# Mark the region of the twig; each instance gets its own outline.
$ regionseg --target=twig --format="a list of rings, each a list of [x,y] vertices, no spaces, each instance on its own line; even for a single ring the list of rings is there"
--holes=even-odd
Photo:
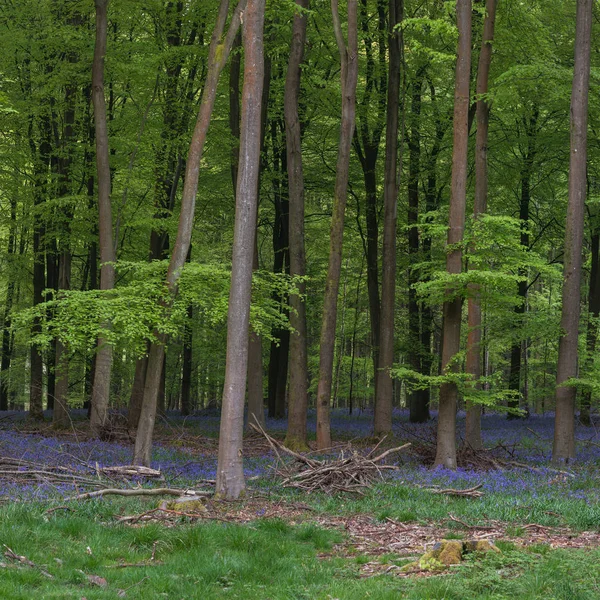
[[[64,510],[69,512],[73,512],[73,509],[69,507],[65,506],[58,506],[56,507],[50,508],[45,511],[45,514],[51,514],[56,511],[60,510]]]
[[[462,525],[466,528],[468,529],[489,530],[493,530],[494,528],[495,527],[488,526],[484,526],[470,525],[463,521],[457,518],[453,515],[449,513],[448,516],[450,520],[458,523]]]

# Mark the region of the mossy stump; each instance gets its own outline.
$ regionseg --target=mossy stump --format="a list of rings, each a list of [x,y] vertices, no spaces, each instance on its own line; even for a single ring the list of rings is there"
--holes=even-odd
[[[499,549],[491,540],[471,540],[467,541],[455,540],[442,540],[434,544],[433,548],[425,553],[418,561],[410,563],[402,567],[402,571],[407,572],[419,570],[422,571],[442,571],[453,565],[460,564],[463,560],[465,554],[472,552],[495,552],[500,553]]]

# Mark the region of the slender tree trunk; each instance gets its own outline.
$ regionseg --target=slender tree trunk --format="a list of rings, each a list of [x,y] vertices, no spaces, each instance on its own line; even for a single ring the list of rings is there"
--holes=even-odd
[[[33,230],[33,306],[43,303],[43,292],[46,286],[44,251],[46,230],[39,209],[34,213]],[[48,170],[50,162],[51,148],[51,133],[48,119],[42,118],[39,123],[42,130],[42,140],[39,147],[39,153],[31,152],[36,162],[34,203],[37,208],[44,202],[48,183]],[[32,345],[30,352],[30,383],[29,418],[36,421],[43,420],[43,358],[40,350],[36,345]],[[37,316],[33,322],[31,329],[32,336],[41,332],[41,322]]]
[[[324,297],[320,347],[319,379],[317,393],[317,449],[324,449],[331,446],[330,420],[330,406],[338,295],[341,268],[344,221],[349,173],[350,153],[355,122],[357,74],[358,70],[357,51],[357,0],[348,0],[348,46],[346,47],[338,10],[338,0],[331,0],[334,29],[341,61],[342,114],[336,170],[336,177],[330,234],[329,262]]]
[[[487,172],[487,157],[490,104],[485,97],[488,91],[489,70],[491,62],[497,0],[487,0],[482,42],[478,65],[476,89],[477,96],[476,111],[477,124],[475,158],[475,194],[473,215],[475,220],[487,211],[487,195],[488,191]],[[473,285],[471,294],[468,301],[468,331],[466,365],[466,372],[472,375],[474,385],[480,388],[478,381],[481,377],[482,312],[479,286]],[[465,442],[471,449],[478,450],[483,448],[481,429],[481,405],[476,403],[467,405]],[[477,250],[473,247],[472,252]]]
[[[190,415],[192,411],[191,400],[191,395],[193,364],[193,331],[191,325],[193,317],[193,307],[189,306],[187,310],[188,323],[186,324],[183,343],[182,373],[181,394],[181,412],[182,416],[186,416]]]
[[[460,274],[462,270],[462,251],[457,246],[463,240],[465,217],[468,156],[468,132],[469,92],[471,57],[471,17],[472,11],[471,0],[457,0],[457,21],[459,34],[454,106],[452,172],[446,269],[449,274]],[[445,382],[440,389],[435,466],[442,465],[448,468],[456,468],[456,429],[457,383]],[[455,358],[460,349],[460,334],[462,311],[462,297],[449,298],[444,303],[444,315],[442,357],[442,372],[447,373],[456,370]],[[447,293],[452,294],[452,288]]]
[[[239,166],[236,199],[236,213],[234,233],[231,285],[229,299],[227,335],[227,354],[223,395],[217,470],[216,494],[227,499],[237,499],[245,488],[243,472],[242,449],[244,403],[247,375],[249,318],[254,240],[256,233],[256,224],[260,162],[261,109],[264,71],[263,36],[265,0],[248,0],[243,26],[244,54],[244,82],[242,96],[242,109]]]
[[[284,124],[274,119],[271,123],[271,132],[273,159],[273,170],[276,175],[273,181],[275,210],[275,219],[273,231],[273,247],[274,259],[273,272],[278,273],[289,273],[289,202],[288,189],[285,175],[287,171],[287,161],[285,145],[285,140],[280,141],[280,131],[284,135]],[[279,329],[274,332],[274,336],[280,343],[272,342],[271,347],[269,365],[268,392],[269,416],[280,419],[285,418],[285,396],[287,380],[289,352],[289,338],[290,334],[288,329]],[[274,302],[284,306],[288,300],[276,291],[273,295]]]
[[[379,345],[379,363],[376,375],[377,379],[374,421],[374,434],[378,436],[390,432],[392,427],[393,382],[390,373],[394,356],[394,333],[396,261],[396,235],[398,188],[398,141],[399,119],[400,77],[402,42],[401,30],[396,27],[403,19],[403,0],[389,0],[388,6],[389,14],[388,28],[389,50],[389,66],[387,100],[384,193],[384,213],[382,270],[381,313]]]
[[[577,377],[579,320],[580,314],[580,294],[586,182],[587,136],[592,14],[593,0],[578,0],[575,42],[575,60],[571,102],[571,147],[569,177],[569,196],[566,221],[562,302],[561,331],[565,333],[560,337],[557,369],[556,412],[552,462],[565,463],[575,459],[574,413],[577,388],[564,384],[571,378]]]
[[[251,326],[249,330],[248,351],[248,371],[247,375],[248,379],[247,383],[248,393],[248,423],[252,424],[258,422],[263,428],[265,425],[263,379],[262,342],[261,338]],[[257,237],[258,231],[255,235],[253,251],[253,261],[252,266],[253,272],[259,269]]]
[[[598,221],[598,214],[592,216],[591,257],[591,267],[589,284],[588,303],[588,318],[586,340],[586,361],[587,372],[589,373],[593,366],[598,334],[598,318],[600,314],[600,227]],[[591,389],[586,389],[583,393],[581,400],[581,404],[580,419],[582,424],[588,426],[592,425],[590,415],[592,395]]]
[[[8,275],[8,280],[2,325],[2,355],[0,363],[0,411],[7,411],[9,405],[8,401],[9,379],[12,355],[11,332],[11,325],[12,321],[11,314],[15,296],[15,279],[11,270]],[[11,219],[9,229],[9,234],[7,251],[8,259],[8,264],[12,266],[12,260],[16,252],[16,228],[17,224],[16,220],[17,200],[16,194],[10,195],[10,207]]]
[[[247,377],[248,399],[248,425],[258,423],[265,427],[264,407],[262,345],[262,338],[250,326],[248,345],[248,370]],[[241,45],[242,41],[241,32],[236,37],[234,44],[235,52],[231,61],[230,74],[230,112],[229,119],[231,132],[235,141],[231,156],[232,163],[231,168],[234,196],[236,192],[239,158],[240,124],[240,91]],[[263,153],[266,129],[268,100],[270,91],[270,80],[271,76],[270,59],[265,57],[264,77],[262,98],[260,146]],[[255,273],[259,268],[258,239],[258,228],[254,240],[252,269]],[[260,173],[257,185],[257,193],[260,197]]]
[[[516,339],[512,342],[509,381],[509,389],[513,391],[514,397],[508,401],[508,407],[513,410],[506,415],[508,419],[518,418],[519,414],[515,411],[519,410],[521,394],[521,373],[523,349],[523,344],[521,332],[524,325],[523,321],[527,310],[527,296],[528,286],[526,269],[521,269],[520,274],[524,279],[518,283],[518,296],[519,300],[514,309],[516,326],[515,331]],[[529,249],[530,240],[529,231],[529,220],[531,197],[531,182],[535,157],[537,152],[536,147],[537,123],[539,111],[535,105],[531,118],[526,122],[525,127],[528,140],[527,149],[521,173],[521,192],[519,214],[521,225],[520,245],[525,249]]]
[[[240,0],[233,14],[226,34],[224,34],[229,8],[229,0],[222,0],[211,42],[209,51],[207,76],[203,90],[197,119],[189,150],[185,175],[177,237],[171,255],[167,276],[167,285],[172,296],[176,294],[178,280],[189,251],[194,217],[200,166],[205,141],[216,96],[218,79],[230,52],[240,24],[240,16],[246,5],[246,0]],[[165,339],[161,338],[150,346],[142,407],[137,432],[133,460],[134,464],[149,466],[151,459],[152,440],[163,361]]]
[[[296,12],[293,23],[292,38],[284,96],[284,112],[285,118],[289,197],[289,256],[291,276],[305,277],[306,271],[304,217],[304,185],[300,122],[299,117],[299,101],[302,64],[306,39],[308,0],[296,0],[296,4],[302,10]],[[290,296],[290,324],[294,331],[290,336],[290,373],[288,419],[288,426],[285,444],[292,449],[307,450],[308,369],[306,306],[304,300],[306,285],[303,280],[298,286],[299,294]]]
[[[111,201],[110,196],[111,182],[108,133],[104,92],[104,58],[106,54],[107,34],[107,15],[109,0],[95,0],[96,12],[96,37],[92,75],[92,98],[94,109],[99,220],[100,258],[101,262],[100,277],[100,290],[110,290],[114,288],[114,266],[115,256],[113,242]],[[113,357],[112,347],[106,338],[100,336],[98,342],[95,373],[92,396],[92,407],[90,428],[93,435],[98,436],[106,423],[108,411]]]
[[[407,186],[408,192],[408,253],[409,257],[408,276],[408,361],[412,370],[418,373],[422,373],[422,365],[423,353],[421,347],[419,308],[416,291],[413,286],[419,278],[413,267],[419,260],[419,233],[417,228],[419,212],[419,184],[421,143],[420,122],[421,104],[424,69],[420,68],[417,73],[412,85],[412,94],[409,143],[409,169]],[[411,392],[408,399],[410,422],[418,423],[427,421],[429,417],[427,404],[428,400],[427,390],[418,389]]]

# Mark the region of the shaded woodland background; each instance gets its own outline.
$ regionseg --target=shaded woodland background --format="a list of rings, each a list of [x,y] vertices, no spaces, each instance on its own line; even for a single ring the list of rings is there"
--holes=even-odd
[[[74,0],[31,2],[5,2],[0,9],[0,282],[2,320],[0,410],[28,409],[41,418],[41,407],[89,404],[94,386],[97,338],[111,346],[110,408],[130,407],[130,426],[138,424],[149,344],[161,339],[166,349],[158,393],[158,411],[218,409],[225,376],[227,318],[244,57],[241,37],[237,37],[218,84],[215,105],[201,163],[191,246],[173,305],[166,301],[165,274],[176,236],[190,140],[210,66],[209,46],[219,7],[217,2],[120,1],[109,4],[103,86],[107,115],[115,290],[101,290],[97,159],[91,79],[95,31],[93,3]],[[442,306],[447,297],[447,231],[452,170],[454,91],[458,34],[455,3],[436,0],[393,2],[353,0],[357,13],[357,77],[355,129],[351,141],[343,249],[335,329],[330,406],[354,411],[374,408],[381,330],[394,331],[392,404],[409,406],[413,422],[426,422],[448,375],[441,373]],[[471,41],[466,177],[466,227],[458,286],[463,320],[461,350],[454,360],[460,402],[510,408],[509,418],[553,410],[555,401],[569,171],[570,110],[575,34],[576,2],[499,0],[497,10],[488,91],[477,96],[476,85],[486,10],[485,2],[469,2]],[[288,374],[296,368],[290,353],[289,300],[305,287],[308,399],[313,406],[318,395],[320,338],[340,135],[340,62],[329,2],[313,0],[308,8],[302,2],[268,2],[265,13],[259,200],[248,378],[272,417],[286,417]],[[577,379],[574,383],[583,422],[588,423],[599,385],[596,345],[600,299],[598,268],[600,225],[597,52],[592,44],[583,267]],[[284,99],[294,16],[303,15],[307,26],[298,96],[303,174],[306,277],[290,276],[290,195]],[[381,296],[386,160],[391,50],[399,39],[396,265],[393,319],[382,313]],[[477,101],[488,105],[487,213],[474,220]],[[479,295],[481,306],[479,377],[466,377],[467,298]],[[397,27],[390,27],[390,7],[395,7]],[[344,2],[339,8],[349,41]]]

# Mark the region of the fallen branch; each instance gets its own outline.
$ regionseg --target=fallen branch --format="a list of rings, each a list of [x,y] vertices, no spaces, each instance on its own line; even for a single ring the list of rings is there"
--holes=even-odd
[[[107,488],[66,498],[66,501],[87,499],[99,497],[107,495],[134,496],[149,496],[164,495],[181,496],[185,495],[208,496],[213,496],[212,492],[184,490],[183,489],[163,488],[146,489],[146,488],[131,489]]]
[[[455,489],[449,488],[445,489],[425,488],[433,493],[438,494],[442,494],[451,496],[464,497],[479,497],[483,496],[483,492],[478,491],[483,485],[483,483],[468,489]]]

